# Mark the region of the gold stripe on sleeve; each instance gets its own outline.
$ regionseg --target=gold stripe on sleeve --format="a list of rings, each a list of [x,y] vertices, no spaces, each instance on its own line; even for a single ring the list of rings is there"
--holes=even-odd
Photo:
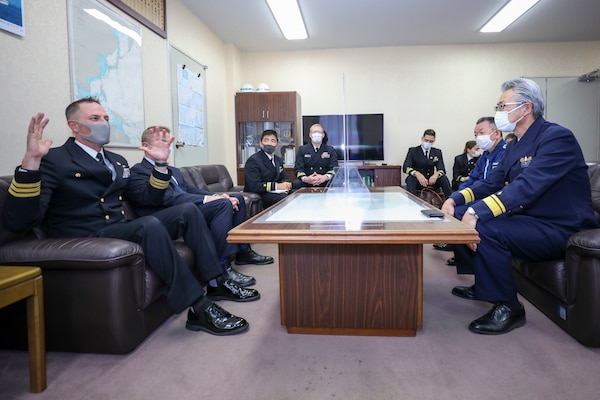
[[[488,207],[491,211],[494,216],[495,217],[496,217],[506,212],[506,208],[502,202],[497,195],[494,194],[487,197],[483,199],[483,201]]]
[[[28,198],[33,197],[40,196],[41,192],[41,180],[33,183],[22,183],[16,182],[14,178],[13,179],[10,186],[8,192],[13,196],[19,198]]]
[[[458,193],[462,194],[465,199],[465,204],[468,204],[474,201],[475,199],[475,197],[473,191],[469,188],[467,188],[462,190]]]
[[[153,174],[150,177],[150,184],[153,188],[161,190],[165,190],[168,186],[170,181],[168,179],[167,181],[156,178]]]

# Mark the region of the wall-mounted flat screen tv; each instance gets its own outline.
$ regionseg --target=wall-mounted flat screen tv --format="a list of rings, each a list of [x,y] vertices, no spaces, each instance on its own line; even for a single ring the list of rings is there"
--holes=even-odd
[[[346,114],[347,143],[344,142],[344,134],[343,115],[311,115],[302,117],[303,131],[303,143],[310,143],[309,132],[311,126],[317,123],[323,126],[324,131],[326,132],[328,141],[327,143],[335,148],[337,152],[339,160],[345,160],[345,149],[348,148],[348,159],[355,161],[371,161],[384,160],[384,122],[383,114]]]

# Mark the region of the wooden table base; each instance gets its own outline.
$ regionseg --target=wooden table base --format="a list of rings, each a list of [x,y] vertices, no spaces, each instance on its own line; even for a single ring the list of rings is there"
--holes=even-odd
[[[290,333],[385,336],[416,336],[416,330],[422,328],[422,244],[289,244],[279,244],[281,321]]]

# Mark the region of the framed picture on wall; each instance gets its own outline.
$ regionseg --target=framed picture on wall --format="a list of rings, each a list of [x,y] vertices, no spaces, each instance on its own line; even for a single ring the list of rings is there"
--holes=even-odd
[[[23,0],[0,0],[0,29],[22,36],[25,36],[23,5]]]

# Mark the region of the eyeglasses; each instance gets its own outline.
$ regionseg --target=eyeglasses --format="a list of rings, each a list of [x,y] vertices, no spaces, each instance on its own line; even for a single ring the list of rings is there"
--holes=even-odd
[[[500,102],[494,107],[495,111],[504,111],[505,107],[508,105],[521,105],[525,103],[523,102]]]

